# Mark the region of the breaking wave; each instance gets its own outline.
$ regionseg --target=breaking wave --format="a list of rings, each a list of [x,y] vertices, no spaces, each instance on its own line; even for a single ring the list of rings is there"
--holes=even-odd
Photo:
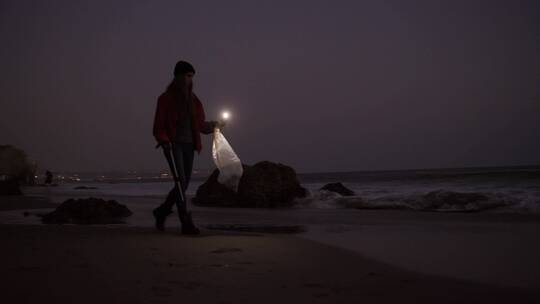
[[[404,209],[420,211],[453,212],[476,212],[490,210],[508,212],[540,213],[540,192],[513,191],[501,192],[477,192],[453,191],[442,189],[432,190],[434,191],[423,192],[384,194],[375,196],[369,195],[343,196],[337,193],[324,190],[308,190],[309,194],[306,198],[296,200],[298,208],[343,208],[366,209]]]

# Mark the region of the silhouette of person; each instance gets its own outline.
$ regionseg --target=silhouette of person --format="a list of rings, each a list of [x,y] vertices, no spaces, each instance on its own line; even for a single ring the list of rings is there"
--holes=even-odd
[[[52,184],[53,176],[52,172],[48,170],[46,170],[45,175],[46,176],[45,180],[45,184],[49,185]]]
[[[158,98],[153,127],[153,134],[163,152],[173,176],[177,177],[182,189],[176,186],[170,190],[166,199],[161,205],[153,210],[156,228],[163,232],[166,218],[172,211],[172,206],[176,204],[180,221],[182,225],[182,234],[199,234],[199,230],[193,223],[191,212],[187,212],[187,203],[185,197],[185,193],[190,181],[194,157],[194,151],[201,152],[202,148],[200,133],[207,134],[212,134],[215,127],[222,128],[226,123],[222,121],[206,121],[202,103],[193,91],[193,78],[196,70],[190,63],[181,60],[176,63],[173,74],[174,78],[163,93]]]

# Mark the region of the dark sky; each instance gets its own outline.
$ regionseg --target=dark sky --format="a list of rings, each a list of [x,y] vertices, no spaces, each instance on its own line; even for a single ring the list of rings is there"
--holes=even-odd
[[[162,154],[155,148],[151,132],[156,100],[171,79],[174,63],[181,58],[195,65],[195,91],[203,102],[208,119],[215,119],[221,110],[230,109],[233,118],[224,133],[242,160],[248,164],[263,160],[282,162],[301,172],[540,164],[540,8],[536,1],[401,1],[188,1],[74,1],[2,1],[0,5],[0,57],[1,75],[0,144],[13,144],[22,148],[44,168],[55,170],[159,170],[167,167]],[[211,168],[211,136],[204,136],[202,154],[195,159],[194,168]]]

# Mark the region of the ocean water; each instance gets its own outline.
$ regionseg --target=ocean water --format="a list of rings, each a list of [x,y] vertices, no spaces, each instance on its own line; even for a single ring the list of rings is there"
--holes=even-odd
[[[389,171],[372,171],[298,174],[301,183],[308,191],[308,197],[296,200],[296,208],[334,209],[339,208],[370,209],[397,209],[444,212],[469,212],[478,211],[532,213],[540,213],[540,167],[530,167],[467,168],[461,169],[417,170]],[[107,183],[90,182],[68,183],[53,187],[48,190],[58,194],[66,195],[125,196],[155,198],[163,198],[173,186],[172,181],[157,182]],[[332,182],[339,182],[355,192],[355,196],[342,196],[336,193],[319,189],[326,184]],[[187,192],[187,196],[193,196],[205,179],[192,179]],[[72,188],[82,185],[95,187],[98,189],[76,190]]]
[[[540,167],[495,167],[493,168],[468,168],[429,170],[384,171],[308,174],[299,175],[302,183],[311,193],[307,198],[299,200],[299,205],[308,207],[321,208],[395,209],[405,209],[423,211],[458,212],[490,210],[504,212],[515,212],[536,213],[540,212]],[[355,196],[343,197],[334,193],[319,190],[323,185],[330,182],[341,182],[347,187],[355,192]]]

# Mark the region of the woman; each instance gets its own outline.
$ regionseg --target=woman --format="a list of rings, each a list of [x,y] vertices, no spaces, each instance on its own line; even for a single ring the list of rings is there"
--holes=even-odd
[[[176,203],[179,217],[182,227],[182,234],[199,234],[199,229],[193,224],[191,213],[187,211],[187,203],[185,199],[185,192],[188,187],[191,175],[195,149],[200,154],[202,147],[200,133],[211,134],[215,127],[222,128],[225,122],[218,121],[205,121],[204,109],[202,103],[193,92],[193,77],[196,71],[191,64],[185,61],[178,61],[174,69],[174,79],[168,86],[165,92],[160,95],[158,99],[153,128],[153,135],[162,149],[174,177],[174,167],[182,189],[175,187],[171,189],[164,203],[153,210],[157,229],[163,232],[166,217],[172,213],[172,207]],[[174,157],[174,166],[171,157]],[[182,195],[178,192],[182,190]]]

